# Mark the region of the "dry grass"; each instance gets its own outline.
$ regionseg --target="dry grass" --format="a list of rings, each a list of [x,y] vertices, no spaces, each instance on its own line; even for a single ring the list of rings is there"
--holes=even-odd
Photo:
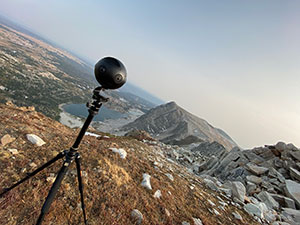
[[[80,151],[82,158],[82,169],[87,175],[83,177],[86,208],[89,224],[105,224],[110,225],[134,224],[130,217],[131,211],[137,208],[144,216],[143,224],[181,224],[183,220],[192,223],[192,218],[201,218],[204,225],[227,224],[257,224],[245,212],[230,205],[225,207],[225,211],[216,207],[220,205],[217,194],[207,189],[197,177],[188,173],[183,167],[169,162],[157,153],[159,150],[157,146],[149,146],[134,139],[122,137],[113,137],[101,140],[86,135],[80,147]],[[12,184],[26,175],[23,168],[28,172],[34,170],[28,165],[32,162],[41,165],[50,159],[60,151],[71,146],[76,137],[79,130],[72,130],[34,111],[25,111],[15,107],[0,105],[0,137],[7,133],[16,138],[14,142],[0,148],[0,190]],[[13,190],[0,199],[0,224],[34,224],[40,212],[40,209],[51,186],[46,180],[50,173],[56,173],[62,165],[61,161],[55,164]],[[73,163],[63,182],[58,194],[51,206],[50,211],[46,216],[43,224],[83,224],[83,220],[80,205],[80,197],[78,192],[75,163]],[[41,147],[34,146],[26,140],[26,133],[35,133],[48,143]],[[148,190],[141,186],[143,172],[151,175],[152,190]],[[121,159],[118,154],[112,152],[109,147],[117,147],[124,148],[127,152],[127,159]],[[232,211],[238,211],[244,219],[243,223],[235,220],[232,215]],[[215,208],[222,214],[218,216],[211,212],[212,206],[207,202],[208,198],[215,203]],[[161,189],[162,196],[159,200],[153,197],[154,192]],[[18,149],[19,154],[14,156],[8,151],[9,147]],[[163,166],[156,168],[152,162],[161,160]],[[174,177],[174,182],[167,178],[165,173],[171,173]],[[194,189],[189,188],[192,184],[196,185]],[[221,196],[225,202],[229,200]],[[166,210],[170,213],[168,217]]]

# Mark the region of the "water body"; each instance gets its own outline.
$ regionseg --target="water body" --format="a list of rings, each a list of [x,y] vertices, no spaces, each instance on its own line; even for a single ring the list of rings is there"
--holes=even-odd
[[[117,119],[126,117],[127,115],[114,110],[112,110],[102,105],[100,109],[98,114],[95,116],[93,120],[96,121],[102,121],[102,122],[107,119]],[[63,108],[65,111],[75,116],[80,117],[86,118],[88,115],[88,109],[85,104],[67,104],[69,105],[64,105]]]

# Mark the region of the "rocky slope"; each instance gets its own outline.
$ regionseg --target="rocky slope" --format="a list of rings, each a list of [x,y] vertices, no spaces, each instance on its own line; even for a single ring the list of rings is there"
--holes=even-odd
[[[269,145],[246,150],[242,150],[236,147],[229,152],[224,149],[219,143],[202,143],[190,151],[182,148],[178,148],[169,152],[169,158],[179,163],[204,178],[205,184],[213,190],[223,192],[232,197],[235,202],[239,202],[245,210],[256,217],[261,223],[284,224],[300,224],[300,150],[292,144],[287,144],[279,142],[275,145]]]
[[[206,121],[197,117],[178,106],[175,102],[171,102],[152,109],[148,112],[137,119],[133,122],[126,125],[121,130],[128,130],[135,129],[144,130],[157,139],[167,144],[186,145],[193,143],[201,142],[205,141],[207,142],[211,142],[215,141],[223,145],[227,150],[231,150],[236,144],[225,132],[219,129],[215,128]]]
[[[242,209],[242,204],[233,202],[230,198],[220,192],[212,191],[203,183],[203,179],[191,173],[183,166],[168,156],[173,152],[179,151],[179,147],[172,147],[156,141],[142,139],[148,135],[140,136],[142,142],[129,137],[117,137],[97,132],[85,136],[80,147],[84,184],[86,207],[89,224],[176,224],[180,225],[197,224],[213,225],[218,224],[258,224],[255,219]],[[79,131],[67,127],[35,111],[33,107],[23,107],[19,108],[11,104],[0,105],[0,171],[0,192],[5,187],[9,186],[50,159],[59,152],[71,146]],[[57,163],[3,196],[0,200],[0,224],[35,224],[41,207],[59,168],[62,162]],[[76,171],[73,164],[64,180],[57,196],[51,207],[50,212],[46,215],[44,224],[83,224],[77,189]],[[37,141],[37,137],[32,135],[36,135],[43,140]]]

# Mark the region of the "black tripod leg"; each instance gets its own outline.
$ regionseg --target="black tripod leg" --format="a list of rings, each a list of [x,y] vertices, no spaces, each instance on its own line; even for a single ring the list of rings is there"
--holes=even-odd
[[[0,198],[6,193],[14,188],[27,180],[35,175],[39,172],[46,168],[58,160],[64,157],[65,156],[65,152],[61,152],[55,157],[49,161],[47,162],[43,165],[32,172],[27,174],[27,176],[16,183],[10,187],[9,188],[5,188],[3,192],[0,194]]]
[[[58,190],[65,175],[71,162],[67,157],[67,160],[64,161],[63,165],[58,174],[50,190],[42,208],[41,211],[40,215],[36,224],[39,225],[41,224],[44,218],[45,214],[47,214],[52,203]]]
[[[81,169],[80,164],[81,158],[78,152],[75,157],[76,166],[77,170],[77,174],[78,180],[79,188],[81,199],[81,205],[83,213],[84,221],[86,225],[87,223],[87,222],[85,210],[84,197],[83,190],[83,186],[81,174]]]

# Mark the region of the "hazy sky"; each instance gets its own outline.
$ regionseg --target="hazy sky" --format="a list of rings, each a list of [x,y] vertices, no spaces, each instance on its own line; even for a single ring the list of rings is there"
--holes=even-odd
[[[53,41],[95,62],[104,56],[110,55],[121,59],[127,67],[129,80],[166,101],[174,100],[181,106],[194,114],[223,129],[242,147],[252,147],[275,143],[280,140],[294,143],[300,148],[300,1],[278,0],[218,1],[146,0],[127,1],[57,0],[1,0],[0,13]]]

